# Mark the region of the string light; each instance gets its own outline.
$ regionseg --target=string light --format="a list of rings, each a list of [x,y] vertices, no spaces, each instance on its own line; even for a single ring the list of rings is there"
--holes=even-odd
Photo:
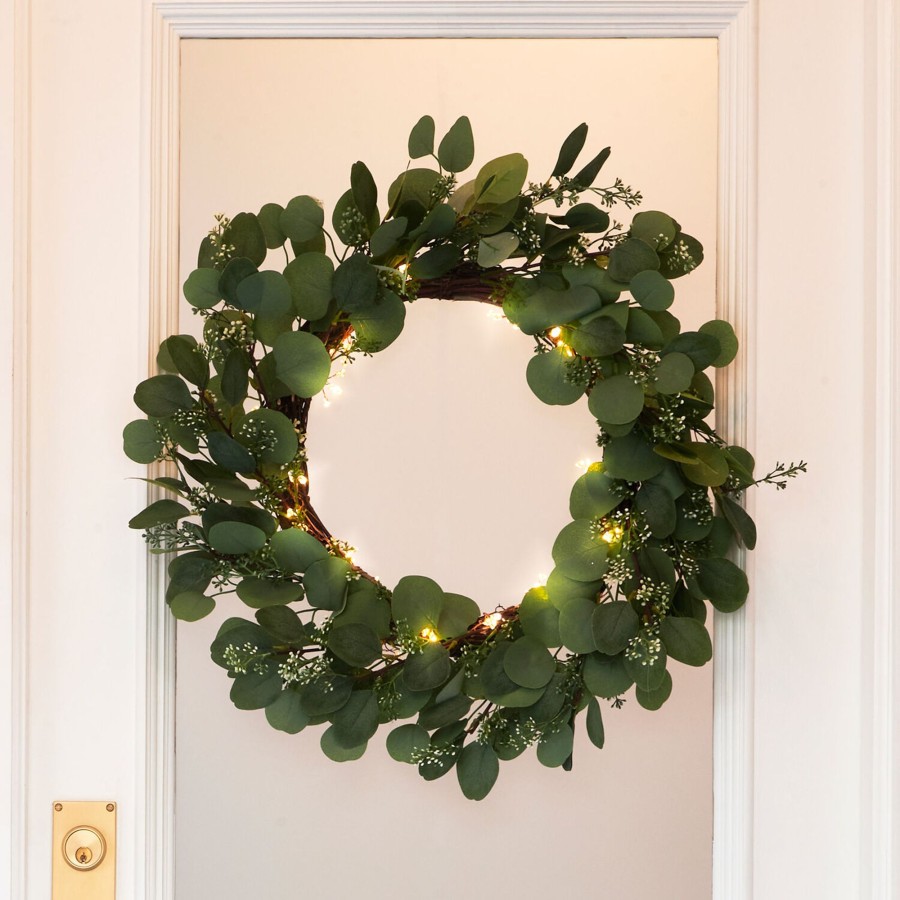
[[[578,469],[585,471],[587,471],[592,464],[592,460],[588,458],[585,458],[580,460],[575,464]]]
[[[612,526],[601,534],[601,539],[608,544],[618,543],[624,537],[624,530],[622,526],[617,524]]]
[[[535,588],[542,587],[546,585],[547,576],[543,574],[539,574],[534,582],[533,581],[532,587]]]
[[[430,642],[439,642],[439,637],[435,631],[429,627],[426,627],[420,632],[420,636]]]
[[[496,628],[501,622],[503,618],[502,613],[497,612],[484,616],[483,625],[492,630]]]
[[[557,340],[561,336],[562,332],[562,328],[559,326],[554,326],[549,333],[549,337],[553,340]]]

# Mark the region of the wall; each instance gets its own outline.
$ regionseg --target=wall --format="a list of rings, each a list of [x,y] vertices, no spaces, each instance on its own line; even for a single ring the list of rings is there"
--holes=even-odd
[[[711,666],[699,671],[675,664],[673,697],[660,713],[647,713],[630,700],[623,711],[605,710],[609,742],[601,754],[581,734],[572,775],[542,769],[531,752],[504,768],[492,796],[477,806],[461,798],[454,775],[432,785],[387,758],[380,733],[362,761],[339,766],[322,757],[314,729],[292,738],[271,730],[261,713],[238,713],[227,700],[228,679],[209,662],[208,647],[220,619],[245,613],[240,603],[222,603],[214,618],[178,628],[176,823],[176,896],[266,894],[274,898],[293,896],[299,865],[305,890],[321,898],[357,896],[413,898],[427,882],[447,891],[444,873],[486,858],[466,880],[468,896],[485,898],[505,889],[526,900],[562,889],[574,897],[593,893],[600,874],[611,896],[637,900],[662,892],[691,899],[711,895]],[[235,212],[307,192],[323,199],[327,213],[347,186],[351,162],[362,157],[374,173],[382,193],[406,163],[406,135],[418,116],[429,111],[444,129],[463,112],[473,118],[477,164],[515,149],[526,153],[534,180],[550,172],[563,137],[583,119],[591,126],[588,148],[614,147],[600,182],[619,177],[643,190],[646,208],[667,209],[709,248],[703,267],[678,285],[678,314],[695,325],[715,316],[716,151],[716,45],[714,41],[248,41],[187,41],[182,50],[181,147],[182,277],[189,272],[214,211]],[[315,506],[334,533],[358,547],[360,562],[391,586],[404,574],[429,574],[448,589],[471,595],[487,610],[512,603],[552,568],[549,547],[567,518],[568,494],[580,460],[599,458],[587,404],[549,409],[532,396],[523,376],[533,343],[477,305],[420,300],[409,309],[404,333],[388,351],[350,365],[327,406],[315,403],[310,424],[311,481]],[[226,808],[216,798],[223,776],[230,782]],[[666,855],[647,861],[647,845],[667,847]],[[402,876],[388,884],[383,881],[386,861]],[[502,863],[503,847],[514,847],[515,867]],[[339,861],[351,846],[354,866]],[[197,326],[188,312],[183,327]]]

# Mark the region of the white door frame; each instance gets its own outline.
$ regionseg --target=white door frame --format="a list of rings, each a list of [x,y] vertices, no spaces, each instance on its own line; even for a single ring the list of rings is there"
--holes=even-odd
[[[150,197],[150,349],[177,329],[180,298],[178,275],[179,43],[186,39],[318,37],[673,38],[717,38],[719,42],[719,158],[717,242],[719,315],[733,323],[747,348],[720,379],[721,426],[731,441],[753,445],[753,316],[755,123],[754,14],[752,0],[646,0],[642,2],[455,2],[383,2],[379,3],[279,2],[262,4],[223,2],[185,3],[172,0],[155,5],[151,56]],[[714,704],[714,897],[741,900],[751,896],[752,850],[752,623],[745,610],[733,616],[715,615]],[[156,859],[171,861],[174,690],[171,616],[163,603],[162,569],[155,567],[148,589],[148,720],[155,750],[147,766],[153,801],[148,811],[148,838],[157,842]],[[163,865],[170,877],[173,866]]]
[[[756,244],[756,0],[496,0],[350,2],[346,0],[279,2],[131,2],[141,6],[143,19],[142,252],[140,295],[146,313],[148,349],[169,332],[177,306],[178,127],[178,46],[181,39],[227,37],[569,37],[717,37],[720,49],[719,314],[733,322],[744,339],[742,362],[721,385],[725,431],[737,442],[754,445],[755,376]],[[864,375],[875,404],[863,438],[869,469],[863,482],[872,503],[865,520],[871,541],[871,574],[860,609],[867,622],[861,650],[859,723],[854,723],[862,747],[861,771],[846,774],[859,782],[860,896],[889,900],[897,886],[895,869],[897,785],[892,772],[896,742],[900,624],[891,607],[900,589],[900,412],[900,317],[893,309],[900,292],[900,178],[897,171],[900,154],[900,23],[895,0],[869,0],[866,10],[868,56],[865,225],[868,302],[865,315],[873,337]],[[0,560],[0,727],[9,722],[10,741],[0,745],[0,807],[11,810],[0,822],[0,880],[8,870],[11,898],[40,897],[40,886],[26,885],[28,817],[37,814],[27,809],[29,676],[40,660],[27,625],[41,614],[28,589],[29,455],[28,325],[34,238],[30,226],[30,87],[32,51],[28,0],[3,0],[0,10],[0,196],[14,200],[0,204],[0,284],[13,303],[0,305],[0,332],[6,364],[0,387],[6,429],[0,452],[0,476],[11,488],[12,503],[0,512],[3,551]],[[135,683],[137,759],[124,762],[135,778],[129,883],[120,885],[121,894],[147,900],[172,898],[173,680],[172,628],[161,600],[161,570],[148,565],[147,613],[130,648],[143,674]],[[750,613],[716,619],[714,743],[714,896],[719,900],[748,900],[753,896],[754,830],[768,827],[754,810],[755,682],[752,607]]]

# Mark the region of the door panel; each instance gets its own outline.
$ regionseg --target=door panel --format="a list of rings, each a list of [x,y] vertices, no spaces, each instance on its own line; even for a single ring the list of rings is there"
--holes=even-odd
[[[228,679],[209,659],[208,647],[221,619],[243,609],[223,601],[213,618],[177,628],[176,897],[304,894],[321,898],[418,896],[426,885],[444,896],[462,879],[470,896],[487,897],[505,889],[522,898],[594,894],[601,883],[611,896],[639,900],[664,890],[679,898],[711,894],[711,669],[674,668],[674,696],[659,713],[647,713],[631,699],[621,711],[606,709],[607,748],[599,752],[581,735],[572,774],[541,768],[531,751],[503,768],[494,792],[479,805],[462,799],[454,774],[431,785],[387,757],[380,732],[361,761],[338,765],[321,756],[316,728],[291,738],[269,728],[262,713],[238,712],[228,702]],[[524,151],[535,179],[551,170],[562,138],[582,119],[590,124],[589,146],[614,148],[603,174],[641,188],[646,207],[668,210],[703,240],[708,256],[700,271],[678,283],[678,314],[695,326],[715,315],[716,153],[716,45],[714,41],[279,41],[189,41],[182,46],[181,143],[181,271],[185,277],[215,212],[232,213],[307,192],[323,199],[327,215],[348,183],[350,163],[361,157],[374,172],[382,194],[405,162],[407,131],[421,114],[431,113],[445,130],[460,113],[472,117],[477,164],[509,151]],[[523,377],[532,342],[475,304],[419,300],[410,308],[403,336],[386,352],[349,367],[328,407],[315,403],[310,422],[311,483],[317,508],[333,532],[358,547],[360,563],[392,586],[402,574],[429,574],[448,589],[472,595],[485,610],[514,602],[552,566],[548,550],[567,517],[568,494],[580,460],[599,458],[586,405],[546,408],[532,396]],[[667,847],[648,864],[646,846]],[[516,95],[527,88],[529,116]],[[198,324],[185,310],[184,330]]]

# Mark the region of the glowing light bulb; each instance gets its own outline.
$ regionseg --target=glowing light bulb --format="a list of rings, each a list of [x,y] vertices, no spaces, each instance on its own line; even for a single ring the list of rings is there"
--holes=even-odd
[[[536,588],[545,586],[547,578],[543,573],[538,575],[536,580],[533,582],[532,587]]]
[[[336,384],[329,387],[329,389],[334,396],[341,396],[343,393],[343,388],[339,385]]]
[[[592,464],[592,460],[585,458],[580,460],[575,464],[578,469],[585,471],[587,471]]]
[[[424,638],[430,642],[439,642],[439,637],[435,631],[429,627],[425,627],[420,633],[420,637]]]
[[[409,267],[409,263],[401,263],[397,268],[400,273],[405,276],[407,272]]]
[[[496,612],[486,616],[483,620],[483,623],[488,629],[492,630],[498,626],[501,622],[503,617],[501,613]]]
[[[347,548],[344,554],[345,559],[352,564],[356,564],[356,559],[357,549],[351,547]]]
[[[344,353],[348,352],[352,349],[356,336],[355,330],[351,330],[341,343],[340,348]]]
[[[624,535],[624,529],[619,525],[614,525],[601,534],[601,539],[608,544],[612,544],[621,540]]]
[[[290,520],[296,520],[298,516],[297,510],[290,508],[283,512],[284,517]]]
[[[554,340],[560,337],[562,333],[562,328],[559,326],[554,326],[549,332],[549,337]]]

